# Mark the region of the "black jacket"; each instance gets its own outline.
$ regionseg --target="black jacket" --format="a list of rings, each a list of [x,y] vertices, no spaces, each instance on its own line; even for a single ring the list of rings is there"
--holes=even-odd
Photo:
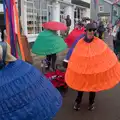
[[[120,42],[120,27],[119,29],[116,36],[117,40],[119,40]]]
[[[66,23],[67,27],[70,27],[71,25],[71,19],[66,19]]]
[[[98,32],[104,32],[105,31],[104,24],[102,23],[100,23],[98,27]]]

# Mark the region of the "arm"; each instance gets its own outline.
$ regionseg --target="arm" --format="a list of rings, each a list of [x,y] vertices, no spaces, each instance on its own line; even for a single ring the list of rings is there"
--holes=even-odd
[[[70,27],[71,25],[71,18],[70,20]]]

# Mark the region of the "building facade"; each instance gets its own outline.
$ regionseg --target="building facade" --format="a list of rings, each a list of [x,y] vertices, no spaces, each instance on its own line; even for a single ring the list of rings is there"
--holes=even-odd
[[[21,4],[21,7],[18,8],[21,9],[20,15],[21,21],[22,26],[24,34],[28,37],[28,41],[30,42],[34,42],[40,31],[41,33],[42,29],[42,25],[44,22],[51,21],[58,21],[65,23],[65,19],[67,15],[70,15],[70,17],[72,21],[71,30],[73,29],[75,24],[76,24],[78,20],[80,20],[84,17],[90,17],[90,0],[86,0],[88,1],[86,3],[85,0],[82,1],[78,0],[21,0],[21,1],[19,0],[19,3],[17,4]]]
[[[43,30],[42,25],[44,22],[51,21],[56,21],[65,23],[65,19],[67,15],[70,15],[71,21],[72,21],[71,30],[73,29],[76,23],[84,17],[89,17],[90,19],[90,0],[16,0],[16,3],[18,7],[20,20],[21,21],[22,31],[27,37],[29,42],[34,42],[40,31],[41,32]],[[3,9],[0,5],[0,9],[2,12],[3,14]]]
[[[115,21],[119,18],[120,14],[120,8],[119,1],[117,4],[113,4],[114,2],[114,0],[98,0],[100,1],[96,4],[98,5],[95,5],[94,0],[91,0],[91,17],[93,20],[97,20],[100,19],[105,22],[112,21],[113,24],[115,24]],[[100,2],[101,1],[103,2]]]
[[[112,6],[112,19],[113,25],[116,21],[116,20],[120,19],[120,2],[118,2],[118,3]]]

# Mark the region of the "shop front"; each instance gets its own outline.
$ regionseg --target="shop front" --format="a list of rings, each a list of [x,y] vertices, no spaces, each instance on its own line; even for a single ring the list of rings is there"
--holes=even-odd
[[[21,22],[23,30],[23,33],[28,37],[28,41],[31,42],[33,42],[36,38],[39,35],[37,34],[43,30],[42,25],[44,22],[51,21],[53,16],[52,15],[53,11],[52,13],[52,5],[51,1],[43,0],[33,0],[35,1],[31,0],[27,1],[26,0],[22,0],[21,3]]]
[[[89,12],[90,15],[90,11],[86,11],[88,10],[84,7],[77,5],[71,3],[71,0],[70,1],[66,0],[60,1],[62,0],[21,0],[21,24],[23,29],[23,33],[27,36],[29,42],[34,42],[40,31],[41,32],[43,30],[42,25],[45,22],[54,20],[52,21],[55,21],[62,22],[66,24],[66,22],[65,20],[67,15],[71,15],[70,16],[72,22],[71,26],[71,30],[73,29],[75,24],[80,20],[83,18],[81,17],[88,17],[84,14]]]
[[[67,9],[66,8],[68,5],[64,3],[56,1],[50,0],[33,0],[35,1],[31,0],[27,1],[26,0],[22,0],[21,3],[22,8],[21,11],[21,22],[24,34],[28,37],[28,41],[30,42],[34,42],[40,31],[41,32],[43,30],[42,25],[44,22],[50,21],[54,20],[52,21],[58,21],[58,22],[60,21],[65,23],[66,14],[70,14],[66,12]],[[70,15],[71,17],[73,16],[71,15]],[[72,11],[71,12],[72,14]]]

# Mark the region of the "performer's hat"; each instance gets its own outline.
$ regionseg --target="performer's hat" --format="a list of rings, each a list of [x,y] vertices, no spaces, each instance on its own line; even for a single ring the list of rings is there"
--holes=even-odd
[[[88,23],[86,26],[86,30],[92,29],[96,30],[97,29],[95,25],[92,23]]]

